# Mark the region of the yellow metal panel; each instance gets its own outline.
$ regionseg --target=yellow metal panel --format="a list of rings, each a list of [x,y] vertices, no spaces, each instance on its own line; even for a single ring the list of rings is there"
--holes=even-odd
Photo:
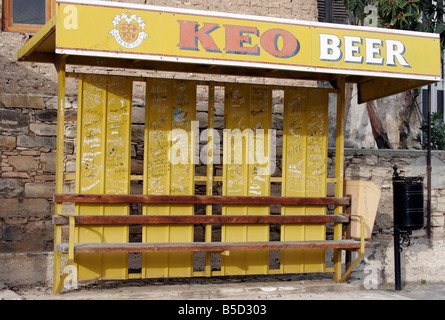
[[[144,173],[147,177],[144,186],[144,193],[158,195],[166,195],[170,194],[170,178],[169,151],[170,147],[169,140],[169,133],[171,130],[171,85],[169,80],[157,80],[156,82],[148,80],[146,90],[146,129],[145,142]],[[143,273],[145,273],[145,277],[168,277],[168,253],[143,254]],[[160,225],[143,227],[143,241],[148,242],[169,242],[169,226],[162,226]],[[169,206],[161,205],[163,206],[144,206],[143,214],[158,215],[170,215]]]
[[[130,194],[131,145],[131,118],[132,96],[132,80],[129,78],[112,76],[108,78],[107,88],[106,141],[105,168],[105,177],[104,194]],[[124,253],[108,253],[103,255],[103,278],[108,279],[126,279],[128,276],[128,254]],[[129,242],[129,226],[106,226],[104,229],[104,242],[114,243]],[[104,205],[104,215],[129,215],[129,204]]]
[[[122,77],[91,75],[83,75],[79,82],[79,98],[76,175],[76,193],[97,194],[107,193],[116,194],[128,194],[130,177],[130,140],[132,83],[131,79]],[[100,279],[127,279],[128,268],[127,266],[128,260],[126,253],[110,254],[78,254],[76,260],[79,280]],[[128,226],[112,226],[96,227],[89,226],[78,228],[77,243],[128,242]],[[89,215],[107,214],[111,215],[116,214],[125,215],[129,214],[129,205],[76,204],[76,214]]]
[[[271,136],[272,114],[272,92],[270,88],[253,86],[250,89],[250,106],[249,127],[253,130],[254,136],[251,134],[248,144],[249,159],[248,166],[249,173],[248,184],[248,196],[270,196],[270,183],[271,149],[270,140]],[[247,251],[246,256],[248,264],[247,274],[267,274],[269,269],[269,251]],[[247,225],[247,241],[269,241],[270,232],[269,225]],[[248,207],[248,215],[270,215],[270,210],[269,206],[255,206],[253,207]]]
[[[269,130],[271,126],[271,92],[269,88],[255,86],[226,84],[225,116],[224,150],[223,195],[256,196],[265,196],[270,195],[270,174],[269,170],[270,160]],[[256,251],[252,252],[241,251],[222,256],[222,274],[228,275],[251,274],[264,274],[268,273],[269,257],[267,251]],[[222,226],[222,241],[269,241],[269,225],[237,225],[235,226]],[[269,215],[269,207],[251,207],[250,206],[223,206],[223,215]]]
[[[315,197],[326,196],[327,166],[327,139],[328,117],[328,97],[326,92],[319,89],[301,88],[285,88],[284,111],[283,148],[283,179],[282,196],[311,196]],[[281,257],[281,268],[284,273],[319,272],[324,271],[324,250],[283,250]],[[281,227],[281,241],[321,240],[325,239],[325,225],[314,225],[287,225]],[[325,214],[325,208],[290,206],[282,206],[282,215],[299,214]]]
[[[145,176],[144,193],[158,195],[194,195],[194,165],[193,161],[194,149],[192,127],[196,112],[196,83],[172,80],[147,80],[146,136],[145,147]],[[143,277],[187,277],[193,275],[193,252],[183,253],[152,253],[143,255]],[[148,226],[143,228],[143,242],[193,242],[193,225],[172,226],[166,225]],[[143,214],[156,215],[194,215],[194,205],[152,206],[146,205]]]
[[[306,162],[307,164],[306,154],[307,140],[306,142],[307,122],[306,116],[307,110],[307,106],[302,102],[302,98],[299,89],[295,88],[286,88],[284,98],[283,144],[282,163],[282,196],[305,196]],[[280,264],[281,268],[284,273],[302,273],[304,263],[302,250],[282,250]],[[304,240],[304,225],[286,225],[281,227],[281,241],[300,241]],[[305,214],[305,207],[295,206],[282,206],[282,215],[298,215]]]
[[[100,171],[103,154],[103,145],[105,140],[104,133],[106,106],[106,79],[103,77],[97,77],[84,75],[79,83],[79,89],[77,143],[76,172],[76,193],[97,193],[99,194],[103,192],[103,175]],[[78,280],[101,279],[101,254],[95,254],[88,255],[82,254],[78,254],[76,258],[77,265]],[[83,243],[99,243],[103,241],[102,235],[103,231],[103,227],[79,227],[76,242]],[[99,205],[83,204],[76,204],[76,214],[88,215],[97,214],[103,214],[103,206]]]

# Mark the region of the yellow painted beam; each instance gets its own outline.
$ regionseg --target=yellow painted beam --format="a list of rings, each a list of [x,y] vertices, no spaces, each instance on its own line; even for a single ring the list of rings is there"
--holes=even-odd
[[[208,87],[209,92],[208,95],[208,120],[207,155],[206,180],[207,183],[206,188],[206,195],[213,195],[213,187],[214,175],[213,173],[214,167],[213,165],[214,161],[214,104],[215,86],[213,82]],[[205,276],[211,276],[211,261],[212,253],[208,252],[207,251],[205,261]],[[212,242],[212,224],[205,225],[205,242]],[[206,215],[213,215],[213,205],[206,205]]]
[[[63,191],[64,156],[64,140],[65,108],[66,69],[66,61],[61,55],[56,62],[56,68],[58,75],[58,99],[57,122],[57,137],[56,160],[56,170],[55,193],[62,193]],[[54,249],[53,283],[53,290],[54,294],[59,286],[61,273],[61,257],[55,253]],[[55,225],[54,228],[54,246],[57,244],[62,242],[62,227]],[[55,215],[62,213],[62,203],[55,203]]]

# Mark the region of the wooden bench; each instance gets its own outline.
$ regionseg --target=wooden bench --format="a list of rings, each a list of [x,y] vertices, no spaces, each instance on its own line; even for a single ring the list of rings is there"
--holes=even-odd
[[[80,253],[133,252],[182,252],[187,251],[200,252],[220,252],[243,250],[273,250],[296,249],[326,249],[330,248],[347,251],[346,271],[340,281],[344,281],[349,275],[353,268],[362,257],[365,251],[364,226],[363,219],[357,216],[361,223],[362,231],[360,240],[349,239],[347,235],[341,239],[331,240],[299,241],[238,242],[208,242],[162,243],[74,243],[74,227],[84,225],[117,225],[196,224],[300,224],[323,223],[348,224],[351,220],[351,197],[271,197],[223,196],[165,196],[143,195],[99,195],[77,194],[56,194],[53,199],[57,203],[67,202],[82,203],[115,204],[130,203],[153,204],[211,204],[234,205],[250,205],[248,206],[278,204],[282,205],[317,206],[324,205],[343,206],[345,214],[309,215],[199,215],[181,216],[167,215],[163,216],[155,215],[58,215],[53,217],[53,222],[56,226],[69,225],[69,243],[54,243],[55,254],[68,256],[68,264],[73,263],[75,254]],[[60,292],[63,286],[63,280],[66,275],[65,271],[54,292]],[[359,251],[359,256],[351,263],[351,251]]]

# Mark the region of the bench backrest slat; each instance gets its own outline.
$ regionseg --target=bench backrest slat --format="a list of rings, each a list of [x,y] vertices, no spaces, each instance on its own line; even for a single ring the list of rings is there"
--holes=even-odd
[[[95,225],[118,224],[262,224],[275,223],[279,224],[300,223],[345,223],[349,221],[349,217],[344,215],[319,215],[283,216],[279,215],[261,216],[236,216],[206,215],[184,216],[150,216],[146,215],[124,216],[90,215],[86,216],[79,215],[74,217],[76,225]],[[54,224],[60,225],[64,225],[68,224],[68,217],[64,216],[54,216]]]
[[[103,194],[57,194],[53,197],[55,202],[95,203],[132,203],[155,204],[212,204],[235,205],[270,205],[274,204],[287,205],[350,205],[350,197],[290,197],[268,196],[257,196],[253,197],[247,196],[220,196],[180,195],[176,196],[172,195],[125,195]]]

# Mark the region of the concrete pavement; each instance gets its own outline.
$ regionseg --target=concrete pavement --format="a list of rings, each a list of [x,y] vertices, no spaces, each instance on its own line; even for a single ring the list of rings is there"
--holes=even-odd
[[[363,281],[357,280],[346,283],[335,283],[330,280],[304,280],[290,277],[277,279],[273,278],[242,278],[222,278],[212,279],[204,278],[150,280],[104,281],[87,284],[83,284],[77,288],[64,289],[61,294],[54,296],[49,286],[22,288],[6,288],[0,289],[0,300],[445,300],[445,284],[438,283],[433,284],[410,283],[405,285],[401,291],[394,291],[394,285],[378,285],[376,289],[365,289]]]

